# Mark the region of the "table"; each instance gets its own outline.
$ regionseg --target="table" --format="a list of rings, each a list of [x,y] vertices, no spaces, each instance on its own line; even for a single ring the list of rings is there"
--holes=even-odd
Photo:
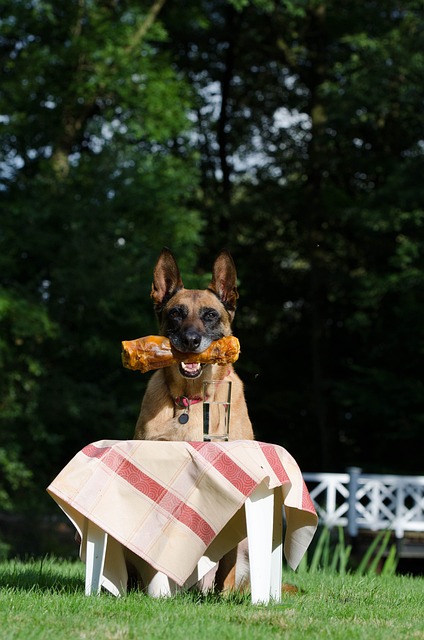
[[[249,544],[252,602],[267,602],[270,597],[279,600],[281,593],[282,539],[282,517],[284,508],[285,521],[284,554],[289,566],[295,569],[309,546],[317,526],[317,515],[297,463],[287,450],[277,445],[254,441],[242,440],[219,443],[205,442],[173,442],[129,440],[102,440],[88,445],[76,454],[46,489],[73,523],[81,536],[81,559],[89,562],[91,575],[86,576],[87,593],[98,591],[101,585],[115,595],[125,595],[128,576],[128,564],[135,566],[145,585],[150,585],[152,593],[157,582],[182,588],[191,587],[228,552],[247,536]]]

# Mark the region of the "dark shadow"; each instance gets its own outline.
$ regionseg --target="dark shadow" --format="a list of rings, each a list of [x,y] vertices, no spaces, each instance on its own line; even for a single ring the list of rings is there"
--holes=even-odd
[[[78,558],[79,545],[75,542],[75,529],[72,524],[61,511],[54,514],[35,516],[28,514],[8,513],[0,512],[0,530],[1,534],[0,541],[8,549],[7,558],[43,558],[47,556],[74,560]]]
[[[0,589],[5,589],[7,588],[19,591],[33,591],[63,593],[69,593],[84,592],[84,581],[83,572],[80,576],[76,575],[63,575],[67,572],[72,573],[74,568],[77,574],[77,567],[68,562],[62,567],[61,560],[37,559],[33,559],[25,562],[11,560],[3,564],[0,569]]]

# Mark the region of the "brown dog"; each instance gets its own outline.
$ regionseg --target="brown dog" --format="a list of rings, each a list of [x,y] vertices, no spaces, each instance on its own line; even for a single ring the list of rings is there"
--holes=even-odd
[[[151,295],[160,326],[160,333],[168,338],[179,352],[201,353],[215,340],[231,334],[231,326],[235,313],[238,295],[236,270],[231,255],[224,249],[217,257],[213,265],[211,282],[207,290],[185,290],[174,255],[167,249],[163,249],[155,267]],[[245,400],[242,383],[231,365],[182,364],[155,371],[149,382],[142,403],[134,435],[134,439],[159,440],[175,440],[194,441],[203,439],[202,384],[204,380],[218,380],[229,379],[232,383],[230,429],[229,434],[230,440],[241,439],[253,439],[253,432]],[[214,585],[219,590],[230,590],[246,581],[247,559],[247,544],[244,540],[238,547],[221,559],[216,575],[208,575],[199,586],[205,590]],[[181,423],[178,419],[186,413]]]
[[[174,348],[183,353],[201,353],[215,340],[231,334],[231,324],[234,318],[238,295],[236,283],[237,276],[233,260],[227,251],[222,251],[214,262],[211,282],[207,290],[185,290],[174,255],[166,248],[160,255],[154,270],[154,277],[151,295],[159,321],[161,335],[168,337]],[[203,439],[202,384],[204,380],[217,380],[226,379],[232,381],[230,439],[253,439],[253,433],[243,392],[243,384],[231,365],[182,364],[155,371],[150,380],[144,396],[134,435],[134,439],[195,441]],[[181,423],[178,419],[186,412],[187,422]]]

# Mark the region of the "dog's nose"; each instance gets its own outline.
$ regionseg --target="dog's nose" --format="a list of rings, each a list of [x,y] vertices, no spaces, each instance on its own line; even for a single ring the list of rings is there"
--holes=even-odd
[[[184,347],[187,351],[192,351],[196,350],[199,346],[201,342],[201,335],[197,331],[193,330],[189,330],[184,333],[182,338],[182,342]]]

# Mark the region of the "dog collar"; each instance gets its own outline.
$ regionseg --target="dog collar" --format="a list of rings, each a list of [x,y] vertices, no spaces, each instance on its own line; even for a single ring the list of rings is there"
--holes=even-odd
[[[177,396],[174,400],[177,405],[184,408],[189,408],[191,404],[195,404],[202,401],[202,397],[200,396]]]
[[[176,405],[184,409],[183,413],[178,417],[179,424],[186,424],[189,419],[189,414],[190,406],[203,401],[202,396],[185,396],[181,395],[173,398]],[[228,368],[225,378],[231,373],[231,368]]]
[[[179,424],[186,424],[189,419],[189,414],[190,406],[197,403],[202,402],[203,398],[200,396],[178,396],[174,398],[174,400],[176,405],[180,407],[184,408],[184,412],[178,417]]]

